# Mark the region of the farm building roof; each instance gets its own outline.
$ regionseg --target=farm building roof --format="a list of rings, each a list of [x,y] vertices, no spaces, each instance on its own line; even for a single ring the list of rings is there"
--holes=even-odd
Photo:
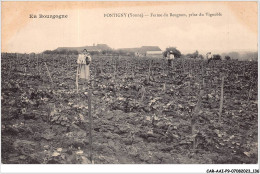
[[[141,48],[122,48],[118,50],[121,50],[129,52],[139,52],[137,51]]]
[[[136,52],[140,53],[145,54],[149,51],[163,51],[157,46],[141,46],[143,47],[135,48],[123,48],[119,50],[121,50],[129,52]]]
[[[157,46],[143,46],[137,51],[141,53],[146,53],[148,51],[161,51],[161,49]]]
[[[151,55],[149,54],[154,54],[152,55],[157,54],[162,54],[164,52],[162,51],[147,51],[146,54]]]
[[[98,44],[95,46],[91,46],[75,47],[59,47],[55,50],[60,51],[66,49],[64,50],[68,50],[73,51],[73,50],[82,51],[83,49],[87,49],[89,51],[96,51],[109,50],[111,49],[108,45],[104,44]]]

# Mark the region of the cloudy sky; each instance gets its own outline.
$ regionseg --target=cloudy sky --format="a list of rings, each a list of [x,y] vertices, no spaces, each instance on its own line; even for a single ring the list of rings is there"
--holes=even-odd
[[[162,50],[169,46],[174,46],[184,53],[194,52],[196,50],[202,53],[209,51],[218,53],[230,51],[256,51],[258,42],[257,33],[257,2],[109,2],[39,2],[2,2],[2,52],[40,52],[44,50],[51,50],[60,47],[67,47],[91,45],[99,43],[104,43],[113,48],[124,48],[144,46],[159,46]],[[41,19],[37,18],[33,19],[29,18],[29,14],[36,14],[52,15],[61,14],[68,15],[68,19]],[[132,18],[124,17],[104,17],[104,14],[112,14],[114,13],[128,13],[149,15],[142,18],[136,17]],[[158,14],[186,14],[187,17],[150,17],[151,13]],[[188,17],[192,14],[201,14],[211,13],[212,14],[221,13],[223,16],[208,17],[210,16],[198,16]]]

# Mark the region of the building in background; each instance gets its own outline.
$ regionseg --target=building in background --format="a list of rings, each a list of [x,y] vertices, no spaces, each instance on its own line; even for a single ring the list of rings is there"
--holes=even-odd
[[[163,51],[147,51],[146,53],[146,57],[150,57],[159,58],[163,58]]]
[[[93,44],[93,46],[89,46],[75,47],[59,47],[55,50],[60,51],[64,50],[69,51],[76,51],[80,52],[85,49],[88,51],[93,52],[100,52],[109,50],[113,50],[106,44],[96,44],[98,45]]]
[[[162,51],[158,46],[144,46],[140,47],[140,48],[136,50],[135,55],[135,56],[140,57],[159,57],[157,56],[161,57],[163,56]]]

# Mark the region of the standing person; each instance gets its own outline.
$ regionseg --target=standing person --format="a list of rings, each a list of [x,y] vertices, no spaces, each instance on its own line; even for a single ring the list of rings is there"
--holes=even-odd
[[[89,68],[91,61],[91,57],[89,53],[88,53],[86,49],[85,49],[78,55],[77,64],[78,64],[77,71],[76,84],[77,82],[77,90],[78,88],[78,78],[82,79],[86,79],[83,82],[83,90],[87,89],[85,87],[85,81],[87,85],[90,80],[90,72]]]
[[[174,56],[173,51],[170,51],[168,55],[167,53],[168,65],[169,66],[173,67],[171,66],[173,66],[173,61],[175,57]]]
[[[206,55],[206,56],[208,63],[212,60],[212,56],[211,52],[208,52]]]

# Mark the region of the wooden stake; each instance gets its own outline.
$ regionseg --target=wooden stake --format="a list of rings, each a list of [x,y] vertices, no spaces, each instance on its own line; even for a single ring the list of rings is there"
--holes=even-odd
[[[18,53],[16,53],[16,66],[18,63]],[[19,65],[17,69],[18,71],[19,67]]]
[[[198,101],[193,112],[191,116],[191,134],[193,138],[193,149],[197,148],[196,147],[196,137],[194,133],[195,133],[195,123],[196,119],[200,113],[201,109],[201,102],[204,91],[202,90],[201,89],[198,97]]]
[[[143,101],[145,93],[145,87],[143,85],[142,87],[139,91],[137,96],[139,96],[141,93],[141,101]]]
[[[73,56],[71,55],[69,55],[69,69],[71,69],[71,61],[73,60]]]
[[[93,155],[92,140],[92,129],[93,129],[92,127],[93,121],[91,113],[91,103],[92,91],[93,90],[89,89],[88,94],[88,112],[90,125],[89,126],[89,133],[90,137],[89,135],[90,149],[90,160],[93,164]]]
[[[149,67],[148,76],[148,80],[150,80],[151,67],[151,60],[149,60]]]
[[[251,83],[248,93],[248,104],[249,102],[252,98],[252,85]]]
[[[38,63],[39,59],[38,61],[38,55],[36,55],[37,59],[37,72],[39,76],[39,61]]]
[[[114,79],[116,79],[117,66],[117,63],[115,58],[114,69]],[[119,56],[120,58],[120,55]]]
[[[202,75],[204,75],[204,62],[202,60]]]
[[[184,60],[182,58],[182,65],[183,73],[185,73]]]
[[[53,81],[51,77],[51,75],[48,69],[46,62],[44,62],[45,66],[47,70],[48,75],[51,81],[52,87],[53,85]]]
[[[166,83],[164,83],[163,86],[163,92],[166,92]]]
[[[100,64],[101,74],[103,74],[103,65],[101,61]]]
[[[9,72],[9,76],[12,69],[12,62],[11,58],[13,57],[10,57],[9,62],[10,69]]]
[[[30,66],[31,62],[31,57],[29,53],[28,58],[28,62],[27,60],[28,65],[28,69],[29,69],[31,65]]]
[[[79,65],[80,67],[79,63],[77,67],[76,78],[76,89],[78,94],[78,87],[79,89],[78,85],[78,81],[79,69]]]
[[[191,88],[190,81],[188,81],[188,93],[190,96]]]
[[[222,77],[221,88],[221,94],[220,98],[221,96],[220,101],[219,115],[219,121],[220,121],[222,113],[223,103],[223,99],[224,91],[223,93],[224,83],[224,76]]]
[[[68,55],[65,55],[67,63],[68,68],[69,66],[68,59]]]

